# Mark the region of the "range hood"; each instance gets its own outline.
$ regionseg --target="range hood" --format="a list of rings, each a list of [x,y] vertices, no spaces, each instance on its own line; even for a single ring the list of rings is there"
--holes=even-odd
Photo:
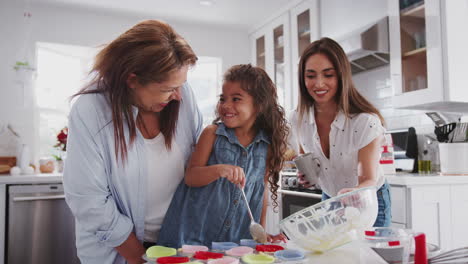
[[[348,35],[338,42],[343,48],[351,63],[352,73],[354,74],[372,69],[389,64],[389,40],[388,17],[386,17],[369,26],[354,32]]]

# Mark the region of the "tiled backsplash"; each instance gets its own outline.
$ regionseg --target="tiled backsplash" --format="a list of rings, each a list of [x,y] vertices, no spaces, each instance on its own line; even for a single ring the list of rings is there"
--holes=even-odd
[[[353,77],[354,83],[358,90],[373,104],[377,107],[385,119],[387,130],[401,129],[405,129],[409,127],[414,127],[418,134],[431,134],[434,130],[434,125],[431,119],[425,115],[425,111],[398,109],[393,108],[393,92],[390,77],[390,70],[389,66],[385,66],[369,71],[357,74]]]

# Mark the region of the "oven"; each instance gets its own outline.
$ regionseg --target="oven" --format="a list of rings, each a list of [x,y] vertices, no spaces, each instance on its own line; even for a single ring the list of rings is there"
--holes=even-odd
[[[294,213],[317,203],[321,202],[322,191],[317,188],[313,189],[307,189],[298,184],[297,175],[297,170],[290,170],[288,171],[283,171],[281,174],[280,189],[279,191],[281,195],[281,203],[282,207],[281,212],[281,219],[283,219]]]

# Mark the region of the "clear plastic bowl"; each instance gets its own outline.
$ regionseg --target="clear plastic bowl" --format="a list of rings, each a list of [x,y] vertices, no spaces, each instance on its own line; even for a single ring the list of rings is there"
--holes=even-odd
[[[323,252],[348,243],[357,238],[357,234],[362,234],[364,229],[372,227],[376,219],[378,211],[378,202],[376,192],[376,187],[366,187],[331,198],[327,200],[306,208],[291,215],[280,222],[280,227],[291,240],[296,244],[306,250],[314,252]]]

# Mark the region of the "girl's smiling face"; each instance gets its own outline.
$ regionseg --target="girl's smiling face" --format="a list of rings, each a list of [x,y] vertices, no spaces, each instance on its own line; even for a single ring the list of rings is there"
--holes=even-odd
[[[308,92],[312,97],[317,104],[322,104],[332,102],[334,102],[334,98],[337,92],[338,86],[338,79],[336,71],[332,63],[325,54],[318,53],[309,57],[306,62],[305,67],[305,84]]]
[[[226,81],[223,85],[222,92],[217,108],[218,108],[218,112],[221,119],[226,126],[230,128],[243,128],[250,129],[254,125],[257,115],[257,111],[254,105],[254,100],[252,96],[242,89],[239,82],[234,82]]]

